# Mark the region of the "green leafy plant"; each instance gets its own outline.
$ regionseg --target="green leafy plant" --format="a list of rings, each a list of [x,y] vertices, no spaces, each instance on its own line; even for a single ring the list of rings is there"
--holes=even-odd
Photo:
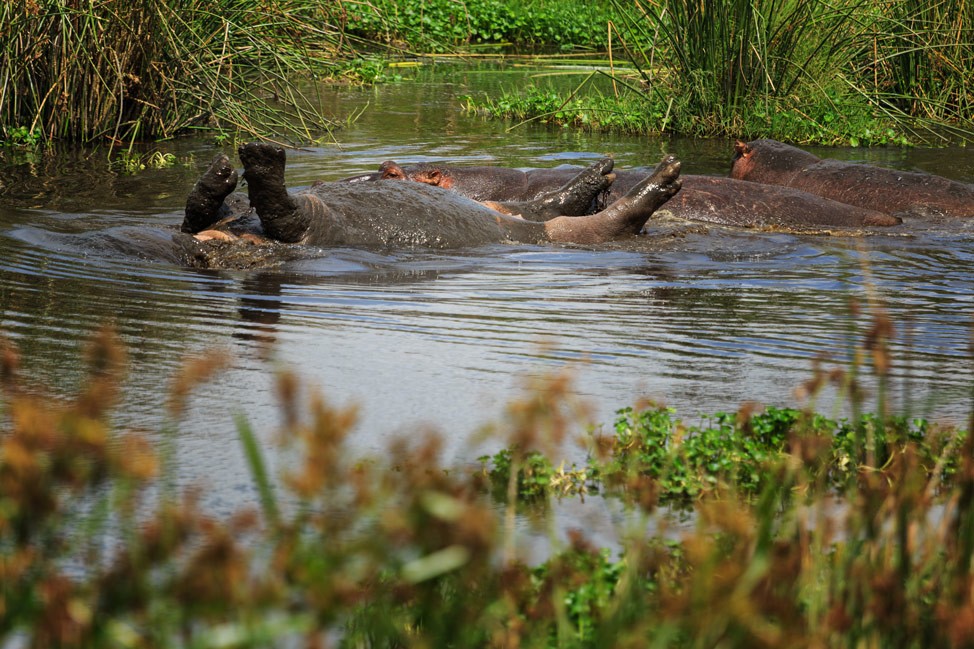
[[[41,134],[35,129],[30,129],[25,126],[19,126],[9,130],[5,135],[4,144],[32,149],[37,148],[42,141]]]

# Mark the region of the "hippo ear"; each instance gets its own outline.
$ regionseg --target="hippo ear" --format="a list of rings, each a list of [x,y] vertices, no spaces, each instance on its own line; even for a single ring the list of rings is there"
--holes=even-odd
[[[752,149],[745,143],[743,141],[737,140],[734,149],[734,161],[741,157],[747,157],[752,153]]]
[[[442,180],[442,175],[440,170],[433,168],[428,173],[428,177],[430,184],[436,185],[440,185]]]

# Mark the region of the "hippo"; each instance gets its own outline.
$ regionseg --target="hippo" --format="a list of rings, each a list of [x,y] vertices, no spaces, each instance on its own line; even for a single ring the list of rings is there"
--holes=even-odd
[[[548,242],[593,244],[639,233],[652,214],[680,190],[680,162],[673,156],[666,156],[651,174],[646,175],[623,196],[598,213],[582,215],[596,194],[606,189],[614,180],[612,159],[606,158],[577,173],[569,182],[531,201],[482,204],[446,189],[421,183],[318,183],[304,192],[290,194],[284,185],[285,149],[266,143],[248,143],[238,148],[248,186],[248,198],[233,194],[238,178],[226,155],[219,154],[194,187],[187,201],[182,231],[197,240],[247,239],[256,243],[273,242],[319,246],[419,247],[452,248],[496,242]],[[255,212],[259,223],[249,217]]]
[[[914,215],[931,213],[956,217],[974,217],[974,186],[927,173],[909,172],[863,164],[824,159],[792,146],[770,139],[760,139],[749,143],[737,142],[732,164],[731,176],[736,179],[765,184],[789,187],[858,207],[872,209],[891,214]]]
[[[658,212],[681,219],[747,228],[819,231],[835,228],[855,228],[899,225],[901,218],[866,208],[852,206],[793,189],[759,184],[733,179],[685,174],[681,176],[682,190]],[[384,161],[377,172],[344,178],[343,182],[358,183],[381,180],[406,180],[447,188],[479,201],[528,201],[563,184],[580,172],[575,168],[534,169],[525,171],[502,167],[445,165],[425,163],[403,167],[392,161]],[[619,200],[645,175],[637,170],[615,170],[615,181],[589,209],[597,209],[602,201]]]

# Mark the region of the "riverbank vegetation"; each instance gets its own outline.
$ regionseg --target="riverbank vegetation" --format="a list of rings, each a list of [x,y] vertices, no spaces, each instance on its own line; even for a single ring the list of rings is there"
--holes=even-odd
[[[195,127],[311,141],[335,124],[323,112],[316,90],[321,79],[371,83],[388,78],[376,53],[421,51],[442,52],[462,44],[517,42],[540,47],[594,47],[605,41],[606,6],[557,3],[547,8],[536,2],[527,7],[505,0],[460,4],[442,0],[402,4],[389,0],[370,4],[324,3],[313,0],[238,0],[217,5],[201,0],[134,1],[121,4],[76,0],[34,0],[5,3],[0,8],[0,141],[27,147],[56,139],[120,145],[129,141],[167,138]]]
[[[610,434],[592,433],[588,474],[566,488],[583,471],[551,468],[577,412],[565,375],[534,383],[522,401],[511,403],[497,427],[505,445],[484,470],[445,470],[438,458],[439,440],[429,435],[393,443],[388,460],[351,458],[343,446],[356,421],[354,409],[334,406],[285,371],[276,378],[282,416],[283,474],[271,475],[263,458],[269,437],[256,435],[242,415],[236,416],[242,456],[251,469],[253,506],[220,519],[205,511],[192,493],[174,488],[180,424],[189,397],[227,363],[220,353],[188,359],[175,377],[165,406],[170,424],[157,434],[115,431],[110,420],[125,378],[126,352],[107,328],[94,337],[85,356],[89,375],[76,395],[54,397],[29,382],[29,364],[9,341],[0,343],[0,643],[42,647],[540,647],[967,647],[974,641],[974,439],[962,430],[887,416],[881,402],[875,415],[835,421],[810,412],[750,407],[683,425],[672,411],[652,406],[622,411]],[[627,507],[616,550],[598,548],[584,531],[551,532],[548,558],[533,565],[517,559],[517,516],[537,518],[554,529],[554,496],[594,498],[594,488]],[[830,381],[860,410],[862,392],[855,372],[835,370],[817,374],[804,388],[810,399]],[[882,379],[888,367],[881,328],[873,327],[859,348]],[[691,508],[690,524],[677,525],[665,503]]]
[[[320,3],[246,0],[216,4],[199,0],[135,0],[123,3],[95,2],[88,0],[31,0],[5,3],[0,8],[0,139],[23,145],[57,139],[120,145],[135,140],[167,138],[193,127],[215,127],[254,135],[275,133],[308,141],[330,126],[309,82],[331,72],[339,53],[350,51],[341,33],[324,21]]]
[[[800,0],[766,3],[749,0],[727,0],[718,4],[667,0],[659,3],[614,3],[625,19],[618,29],[617,60],[624,58],[636,69],[626,82],[613,85],[611,94],[580,88],[570,95],[552,96],[541,89],[468,100],[469,109],[493,116],[541,120],[560,124],[632,132],[674,132],[690,135],[732,135],[749,139],[767,136],[790,141],[859,144],[934,142],[974,138],[974,91],[969,81],[974,75],[974,7],[962,0],[928,3],[911,0],[845,0],[835,3]]]
[[[321,3],[316,0],[239,0],[216,5],[200,0],[135,1],[121,4],[76,0],[25,0],[0,6],[0,140],[28,147],[54,139],[119,144],[139,140],[167,138],[195,127],[312,141],[344,116],[324,116],[316,89],[322,77],[372,82],[395,76],[386,74],[380,57],[451,52],[595,52],[607,59],[593,76],[612,76],[612,86],[585,82],[572,93],[557,94],[543,87],[466,100],[468,111],[493,116],[631,133],[676,133],[691,135],[769,136],[800,143],[901,144],[973,137],[974,6],[964,0],[929,3],[913,0],[790,0],[768,3],[751,0],[725,0],[717,4],[674,0],[628,3],[612,0],[581,4],[563,0],[436,0]]]

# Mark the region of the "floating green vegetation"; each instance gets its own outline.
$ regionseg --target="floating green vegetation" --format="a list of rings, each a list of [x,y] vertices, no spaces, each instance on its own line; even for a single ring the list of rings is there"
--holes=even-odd
[[[763,412],[718,413],[700,417],[702,423],[689,425],[676,418],[674,409],[654,406],[637,412],[630,407],[619,411],[612,436],[593,435],[589,444],[593,454],[586,467],[554,468],[553,462],[537,450],[524,453],[515,447],[502,449],[495,454],[479,458],[496,493],[503,493],[509,482],[512,466],[517,466],[517,497],[530,501],[555,496],[597,493],[624,497],[631,482],[650,479],[655,483],[660,501],[682,504],[708,497],[723,497],[729,493],[745,499],[756,497],[778,478],[781,467],[797,452],[816,452],[813,481],[821,477],[828,486],[840,491],[863,472],[881,469],[909,447],[923,468],[941,472],[941,478],[949,480],[958,469],[954,452],[964,444],[968,432],[949,428],[932,427],[926,420],[889,417],[882,419],[873,414],[862,415],[856,420],[836,420],[794,409],[769,408]]]
[[[111,161],[110,166],[130,175],[146,169],[162,169],[174,167],[181,162],[173,153],[164,153],[160,151],[154,151],[140,155],[132,149],[122,151]],[[188,161],[181,164],[189,164]]]

